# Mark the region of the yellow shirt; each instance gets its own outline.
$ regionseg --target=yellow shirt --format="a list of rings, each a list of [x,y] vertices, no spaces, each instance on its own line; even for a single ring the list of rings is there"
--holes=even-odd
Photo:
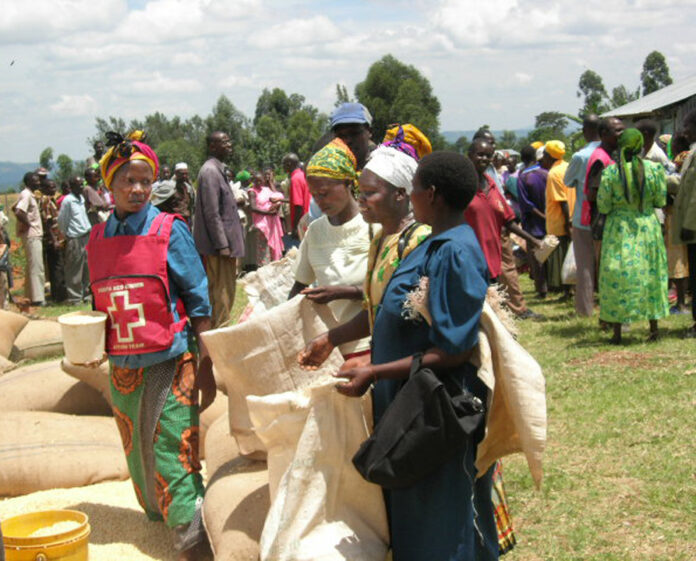
[[[559,236],[565,236],[570,235],[565,226],[566,222],[561,207],[561,203],[565,201],[568,205],[569,215],[572,219],[576,198],[576,190],[570,188],[564,184],[564,178],[568,163],[559,159],[553,165],[549,171],[547,180],[546,193],[546,226],[547,234]]]
[[[373,327],[377,309],[381,302],[384,291],[392,275],[398,267],[402,259],[404,258],[430,235],[431,229],[429,225],[419,224],[410,232],[400,260],[398,253],[399,240],[404,230],[383,238],[383,234],[381,230],[377,232],[370,245],[368,257],[368,269],[364,285],[364,292],[365,296],[364,307],[368,310],[371,333]]]

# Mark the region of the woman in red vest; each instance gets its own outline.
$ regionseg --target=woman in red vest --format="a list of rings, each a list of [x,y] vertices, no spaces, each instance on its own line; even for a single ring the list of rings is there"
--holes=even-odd
[[[114,416],[121,435],[130,473],[138,500],[150,519],[163,520],[172,529],[179,560],[199,559],[208,545],[201,519],[201,509],[204,491],[198,455],[199,439],[199,412],[212,403],[215,393],[212,364],[199,335],[210,328],[210,308],[206,275],[186,223],[174,215],[162,213],[149,203],[153,180],[158,176],[158,159],[153,150],[142,141],[145,134],[139,131],[125,139],[115,134],[109,134],[110,149],[99,162],[104,183],[113,195],[115,209],[106,222],[93,227],[87,247],[90,276],[95,308],[108,314],[106,347],[111,365],[110,376]],[[198,407],[198,390],[203,394]]]

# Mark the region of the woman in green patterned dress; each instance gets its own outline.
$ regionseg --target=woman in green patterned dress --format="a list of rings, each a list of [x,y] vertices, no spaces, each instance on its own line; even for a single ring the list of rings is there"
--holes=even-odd
[[[600,319],[613,324],[612,344],[621,344],[621,324],[648,319],[650,326],[649,342],[658,339],[658,320],[669,315],[668,294],[668,276],[666,252],[660,226],[653,210],[666,205],[666,181],[663,166],[639,158],[643,143],[643,137],[637,129],[625,129],[619,138],[618,145],[620,151],[618,162],[606,168],[603,173],[597,197],[598,211],[607,215],[604,231],[599,278],[600,306]]]

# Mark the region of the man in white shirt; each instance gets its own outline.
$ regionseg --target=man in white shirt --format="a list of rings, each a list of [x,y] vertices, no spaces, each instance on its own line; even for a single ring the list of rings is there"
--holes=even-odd
[[[25,280],[25,296],[30,299],[32,306],[45,306],[45,279],[43,253],[43,227],[38,202],[33,193],[40,188],[40,176],[34,172],[27,172],[23,178],[24,188],[19,195],[19,199],[13,208],[15,214],[17,218],[17,234],[21,239],[26,253]]]

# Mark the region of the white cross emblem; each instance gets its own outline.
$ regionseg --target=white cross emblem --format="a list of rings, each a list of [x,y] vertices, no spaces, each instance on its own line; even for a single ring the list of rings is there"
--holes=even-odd
[[[111,306],[106,310],[109,315],[111,322],[111,328],[116,330],[117,339],[119,343],[134,343],[133,328],[142,327],[146,325],[142,303],[135,304],[131,304],[129,300],[129,293],[126,289],[122,291],[115,291],[110,294]],[[121,297],[123,306],[120,309],[115,299]],[[121,329],[124,328],[127,330],[127,335],[123,336]],[[129,317],[138,318],[133,321],[127,321]],[[126,321],[122,326],[120,320],[126,319]],[[130,314],[127,312],[135,312],[135,314]]]

